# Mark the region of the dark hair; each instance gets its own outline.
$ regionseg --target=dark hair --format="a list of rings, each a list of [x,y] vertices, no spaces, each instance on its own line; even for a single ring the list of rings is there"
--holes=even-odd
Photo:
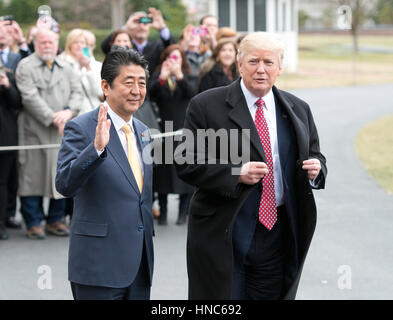
[[[145,70],[146,76],[147,81],[149,74],[148,63],[143,56],[133,49],[127,49],[122,47],[118,47],[117,49],[109,52],[105,58],[102,65],[101,74],[101,78],[107,81],[111,88],[113,83],[114,79],[119,75],[121,66],[127,66],[131,64],[135,65],[140,66]]]
[[[182,48],[177,44],[173,44],[164,49],[160,57],[160,64],[157,69],[158,70],[162,69],[161,68],[162,64],[173,51],[177,50],[180,52],[182,59],[182,64],[181,68],[183,73],[188,74],[192,73],[191,72],[191,68],[186,55],[185,54]]]
[[[112,34],[109,41],[109,46],[111,47],[115,41],[115,40],[119,34],[123,34],[123,33],[127,35],[130,41],[130,42],[132,46],[132,39],[131,37],[126,30],[120,29],[116,30],[112,33]]]
[[[214,18],[217,20],[218,20],[216,16],[211,14],[208,14],[204,16],[200,19],[199,24],[202,25],[203,25],[203,23],[206,18],[211,18],[209,17]]]
[[[222,49],[225,45],[229,43],[233,45],[236,53],[237,51],[237,45],[233,38],[223,38],[218,41],[218,42],[216,47],[215,47],[211,56],[203,62],[200,68],[199,73],[199,79],[202,79],[206,74],[212,70],[215,65],[218,65],[221,69],[222,67],[221,63],[218,59],[219,54]],[[235,60],[231,66],[230,68],[234,77],[238,77],[239,75],[239,71],[237,67],[236,57],[235,55]]]

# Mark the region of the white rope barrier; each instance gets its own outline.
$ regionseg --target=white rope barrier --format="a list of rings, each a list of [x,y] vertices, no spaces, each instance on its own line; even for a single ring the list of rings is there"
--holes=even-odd
[[[28,150],[49,149],[51,149],[60,148],[60,144],[45,144],[43,145],[36,145],[16,146],[0,146],[0,151],[11,151]],[[184,130],[179,130],[177,131],[151,135],[152,140],[153,139],[164,138],[173,136],[182,135],[183,131]]]

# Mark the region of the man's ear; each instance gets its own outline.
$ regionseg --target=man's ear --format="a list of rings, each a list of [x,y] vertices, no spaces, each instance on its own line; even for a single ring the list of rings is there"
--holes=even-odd
[[[242,61],[240,60],[241,61],[237,61],[237,65],[239,73],[242,74]]]
[[[282,71],[282,67],[280,64],[277,76],[280,76]]]
[[[108,82],[106,81],[108,80],[102,79],[101,82],[101,86],[104,96],[107,97],[109,93],[110,86]]]

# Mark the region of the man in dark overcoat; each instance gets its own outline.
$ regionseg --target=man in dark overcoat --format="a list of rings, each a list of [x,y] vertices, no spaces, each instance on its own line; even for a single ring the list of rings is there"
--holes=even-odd
[[[274,85],[281,72],[285,45],[277,36],[269,33],[260,32],[247,35],[240,44],[237,58],[241,78],[228,86],[211,89],[198,95],[191,100],[186,116],[183,146],[175,149],[175,160],[179,177],[196,188],[190,207],[187,246],[187,261],[190,299],[294,299],[305,260],[316,225],[316,208],[312,189],[324,189],[327,172],[326,160],[320,151],[318,134],[309,105],[290,93],[280,90]],[[226,139],[223,138],[223,131],[227,133]]]

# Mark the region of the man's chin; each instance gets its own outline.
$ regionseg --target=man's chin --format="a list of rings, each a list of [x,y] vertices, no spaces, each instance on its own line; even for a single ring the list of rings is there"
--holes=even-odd
[[[140,107],[141,106],[138,102],[138,104],[129,104],[127,108],[128,111],[131,112],[132,112],[132,114],[136,112]]]

